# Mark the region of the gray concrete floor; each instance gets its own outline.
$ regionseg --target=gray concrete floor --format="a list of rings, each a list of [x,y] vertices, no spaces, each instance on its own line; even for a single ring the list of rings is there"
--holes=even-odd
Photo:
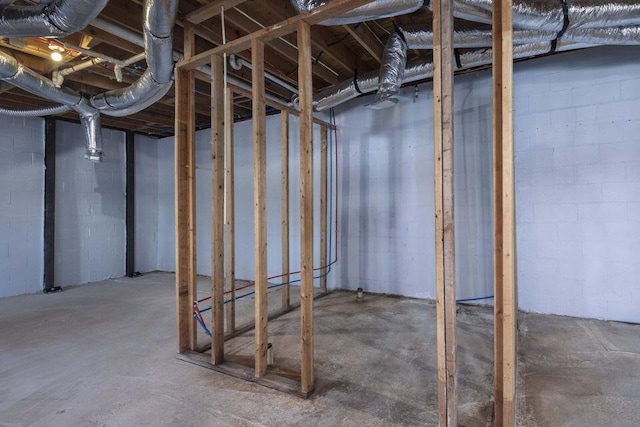
[[[176,360],[173,274],[152,273],[139,278],[114,280],[69,289],[54,295],[34,295],[0,299],[0,426],[132,426],[143,425],[164,426],[339,425],[372,426],[437,425],[435,306],[428,301],[369,294],[363,303],[357,303],[353,293],[336,292],[315,302],[316,393],[307,401]],[[519,425],[529,426],[640,426],[640,326],[609,322],[522,313],[520,319]],[[459,401],[460,426],[490,426],[492,400],[492,314],[490,308],[462,306],[458,318]],[[277,364],[289,370],[298,367],[299,310],[269,323]],[[227,352],[236,357],[251,357],[252,331],[228,343]],[[237,307],[244,319],[251,319],[252,298],[245,298]],[[281,296],[275,291],[269,299],[276,307]],[[202,294],[206,294],[207,282],[203,279]]]

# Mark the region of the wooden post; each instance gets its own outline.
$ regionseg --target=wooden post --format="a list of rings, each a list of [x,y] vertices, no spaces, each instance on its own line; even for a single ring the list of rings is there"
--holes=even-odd
[[[436,248],[436,287],[437,321],[439,411],[440,426],[457,426],[456,332],[456,323],[454,237],[454,214],[453,97],[453,27],[452,0],[435,0],[433,14],[434,56],[434,128],[435,170],[435,226]]]
[[[283,272],[282,280],[285,284],[282,288],[282,305],[283,309],[287,309],[290,305],[290,244],[289,221],[289,113],[283,110],[281,113],[281,141],[282,193],[281,197],[282,223],[282,274]]]
[[[231,88],[225,88],[225,95],[226,102],[224,119],[225,127],[225,206],[226,226],[225,243],[226,247],[225,252],[226,271],[225,276],[225,291],[230,302],[225,304],[226,312],[227,329],[232,334],[235,330],[235,211],[234,168],[234,107],[233,92]]]
[[[311,28],[307,22],[302,21],[298,27],[298,46],[299,54],[298,67],[299,75],[298,79],[300,95],[300,148],[301,236],[301,288],[300,292],[301,312],[301,387],[302,393],[310,393],[314,388],[314,376],[313,353],[314,349],[313,334],[313,189],[313,117],[312,98],[313,94],[312,77]]]
[[[513,123],[513,57],[512,34],[512,0],[493,1],[493,166],[494,204],[494,345],[495,374],[495,426],[516,426],[517,329],[517,318],[518,312],[517,291],[515,213]]]
[[[327,154],[328,132],[328,127],[324,125],[320,127],[321,131],[321,159],[320,198],[320,266],[325,266],[328,264],[327,257],[327,204],[328,184],[327,180],[328,164]],[[321,292],[327,292],[327,268],[322,268],[320,271],[321,275],[320,284]]]
[[[266,135],[265,131],[266,121],[265,87],[264,76],[264,42],[258,38],[251,41],[252,62],[253,112],[253,123],[254,137],[253,141],[254,171],[254,206],[255,258],[255,376],[261,378],[266,374],[267,368],[268,322],[267,289],[267,230],[266,207]]]
[[[195,115],[194,78],[193,71],[177,70],[175,79],[176,91],[177,96],[175,106],[176,127],[175,146],[175,197],[176,263],[176,296],[177,304],[176,309],[178,342],[177,351],[181,353],[187,350],[196,350],[197,331],[193,314],[193,303],[196,299],[197,279],[196,273],[195,216]]]
[[[224,362],[224,286],[225,282],[224,271],[224,140],[225,125],[224,120],[224,106],[223,58],[217,54],[211,57],[212,74],[211,89],[211,162],[212,175],[211,226],[212,239],[211,254],[211,298],[212,315],[211,336],[212,343],[211,361],[215,366]]]

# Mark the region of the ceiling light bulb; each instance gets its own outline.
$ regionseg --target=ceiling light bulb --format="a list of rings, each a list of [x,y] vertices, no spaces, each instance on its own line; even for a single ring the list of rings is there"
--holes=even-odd
[[[53,61],[60,62],[63,58],[60,52],[55,51],[51,53],[51,58]]]

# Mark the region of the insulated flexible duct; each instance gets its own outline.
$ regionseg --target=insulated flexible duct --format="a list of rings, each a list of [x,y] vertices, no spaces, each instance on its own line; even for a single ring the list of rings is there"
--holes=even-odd
[[[77,92],[66,88],[57,88],[52,81],[24,66],[18,63],[16,59],[0,50],[0,79],[28,92],[70,107],[79,113],[87,139],[87,152],[85,157],[93,161],[99,161],[102,153],[100,118],[98,111],[90,105],[87,99]],[[29,111],[22,112],[12,111],[13,115],[23,114],[28,115]]]
[[[13,110],[0,107],[0,115],[4,115],[14,117],[41,117],[53,115],[62,114],[72,111],[72,107],[65,105],[59,105],[61,106],[48,107],[40,109],[34,110]]]
[[[0,6],[0,37],[35,37],[42,36],[46,37],[65,36],[84,29],[102,10],[109,0],[55,0],[49,4],[26,6]]]
[[[144,44],[147,57],[147,70],[137,81],[127,88],[109,91],[91,98],[91,104],[100,111],[110,115],[122,115],[117,110],[125,110],[129,115],[139,111],[149,106],[149,100],[161,98],[172,86],[173,60],[173,42],[172,29],[174,25],[178,4],[178,0],[145,0],[143,13],[144,19]]]
[[[369,72],[354,79],[348,80],[327,89],[319,93],[314,101],[314,107],[316,111],[323,111],[341,104],[362,94],[372,92],[378,88],[379,81],[378,72]],[[405,70],[403,83],[409,83],[429,78],[433,76],[433,63],[422,60],[408,62]],[[488,48],[465,52],[459,56],[460,65],[458,69],[470,68],[490,64],[492,60],[492,50]],[[551,42],[540,42],[530,44],[514,46],[513,59],[525,58],[546,53],[551,49]],[[582,48],[586,46],[559,40],[556,50],[561,51]]]
[[[391,17],[411,13],[423,6],[425,0],[377,0],[368,4],[361,6],[343,14],[326,20],[318,24],[327,26],[353,24],[371,20]],[[300,13],[310,11],[331,2],[333,0],[291,0],[292,5]]]
[[[616,0],[612,2],[603,0],[513,0],[513,24],[515,28],[560,32],[564,29],[608,28],[638,25],[638,19],[640,15],[640,2],[633,0]],[[472,21],[491,24],[492,0],[455,0],[453,7],[454,16]],[[430,8],[434,7],[430,4]]]

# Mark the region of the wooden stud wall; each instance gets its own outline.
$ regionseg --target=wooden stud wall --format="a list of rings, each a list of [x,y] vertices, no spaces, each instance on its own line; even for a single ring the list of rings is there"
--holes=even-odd
[[[253,114],[253,144],[254,180],[253,184],[254,192],[255,280],[255,376],[261,378],[266,374],[267,366],[268,325],[267,286],[267,230],[266,207],[266,117],[264,70],[264,42],[258,38],[251,41],[252,60]]]
[[[307,22],[301,21],[298,28],[298,42],[299,58],[298,62],[300,103],[300,158],[301,242],[301,287],[300,291],[301,311],[301,385],[303,394],[314,390],[314,377],[313,354],[314,346],[313,335],[313,194],[313,91],[311,79],[312,71],[311,38],[310,26]]]
[[[175,182],[176,204],[175,208],[176,228],[176,306],[178,345],[177,349],[179,353],[189,350],[195,350],[197,334],[192,305],[196,295],[195,211],[195,115],[193,110],[194,106],[194,80],[193,71],[177,70],[175,79],[176,91],[179,95],[176,106]]]
[[[212,245],[211,250],[211,300],[212,314],[211,337],[212,342],[211,361],[215,366],[224,362],[224,286],[225,282],[224,265],[224,179],[225,172],[224,149],[224,139],[225,125],[224,121],[225,109],[224,100],[223,59],[220,55],[212,57],[211,106],[211,177],[212,181],[211,218]]]
[[[225,113],[224,120],[225,126],[224,130],[225,134],[225,229],[225,288],[230,302],[225,305],[226,313],[227,329],[229,333],[235,332],[235,219],[235,205],[234,148],[234,124],[233,113],[234,109],[233,92],[232,88],[225,88]]]
[[[290,241],[289,218],[289,200],[290,196],[289,181],[289,113],[286,111],[281,111],[281,152],[282,176],[281,180],[282,190],[281,200],[282,230],[282,280],[285,284],[282,288],[282,305],[283,309],[287,309],[290,305],[290,287],[289,283],[290,279]]]
[[[513,127],[513,57],[512,34],[512,0],[493,1],[493,148],[494,240],[494,306],[495,414],[495,426],[516,426],[517,328],[517,294],[515,212],[515,193]]]
[[[327,126],[321,126],[321,158],[320,199],[320,266],[325,266],[328,264],[327,257],[327,202],[328,184],[327,180],[328,164],[327,152],[328,136],[328,130]],[[327,292],[327,268],[322,268],[320,271],[321,276],[320,281],[320,288],[322,292]]]
[[[434,50],[434,75],[433,79],[434,95],[435,205],[436,265],[436,296],[438,359],[438,394],[440,426],[457,426],[456,332],[455,272],[454,227],[454,211],[453,148],[453,27],[452,0],[435,0],[433,18]]]

